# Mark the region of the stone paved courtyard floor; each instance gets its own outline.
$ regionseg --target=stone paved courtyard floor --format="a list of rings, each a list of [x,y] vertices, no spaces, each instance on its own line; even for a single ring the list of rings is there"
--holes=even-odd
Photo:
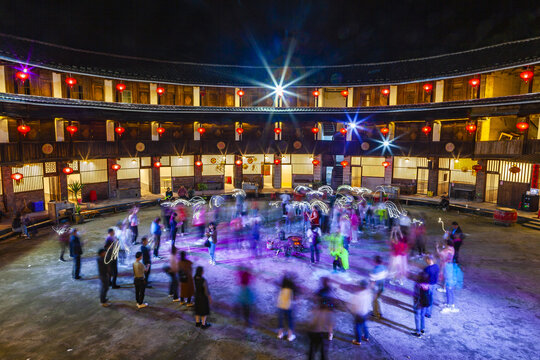
[[[2,291],[0,306],[0,359],[305,359],[308,347],[307,329],[313,294],[321,276],[331,276],[336,297],[345,301],[373,266],[372,259],[376,253],[388,258],[388,247],[384,233],[364,234],[360,241],[351,247],[351,270],[344,274],[331,274],[331,258],[324,252],[320,265],[311,267],[307,257],[277,257],[265,250],[262,260],[245,260],[248,251],[229,251],[218,245],[216,266],[209,266],[207,251],[193,245],[193,238],[187,237],[177,245],[191,251],[190,258],[198,265],[204,266],[210,290],[214,299],[210,321],[214,326],[206,330],[195,328],[192,314],[168,298],[168,276],[160,270],[163,261],[154,263],[151,278],[154,288],[146,290],[149,308],[137,310],[135,306],[131,267],[119,267],[121,289],[108,291],[112,307],[101,308],[98,298],[99,285],[95,259],[96,250],[102,245],[107,228],[123,218],[125,213],[95,219],[80,226],[85,249],[82,268],[83,281],[71,280],[71,262],[58,262],[59,247],[54,232],[43,231],[33,240],[10,239],[0,243],[0,284]],[[456,302],[461,312],[443,316],[436,305],[433,317],[427,321],[427,336],[417,340],[409,334],[413,331],[412,294],[413,283],[410,279],[402,286],[388,286],[384,294],[385,320],[369,322],[371,341],[355,348],[350,342],[353,335],[352,316],[340,307],[336,313],[337,324],[335,337],[330,346],[330,359],[536,359],[540,351],[540,232],[517,226],[507,228],[493,225],[489,218],[465,214],[444,213],[425,207],[408,207],[413,216],[423,212],[428,222],[428,249],[433,251],[435,242],[443,235],[437,218],[442,217],[447,224],[456,219],[468,235],[462,248],[462,263],[465,276],[465,287],[457,293]],[[291,343],[276,338],[276,297],[281,276],[284,271],[295,272],[301,293],[296,306],[297,340]],[[234,311],[234,301],[236,297],[235,270],[238,265],[249,265],[256,276],[255,285],[257,308],[253,327],[245,328]],[[141,233],[146,233],[151,220],[160,213],[158,207],[141,210]],[[419,271],[424,263],[414,258],[410,263],[412,273]],[[264,236],[272,236],[274,228],[267,226]],[[442,294],[436,293],[437,305],[443,301]],[[169,251],[167,243],[162,250],[163,256]]]

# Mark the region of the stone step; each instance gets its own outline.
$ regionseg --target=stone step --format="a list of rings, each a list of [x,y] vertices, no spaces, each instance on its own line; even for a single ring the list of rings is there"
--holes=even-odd
[[[540,231],[540,224],[531,222],[527,222],[529,223],[523,223],[522,225],[525,227],[533,229],[538,230]]]

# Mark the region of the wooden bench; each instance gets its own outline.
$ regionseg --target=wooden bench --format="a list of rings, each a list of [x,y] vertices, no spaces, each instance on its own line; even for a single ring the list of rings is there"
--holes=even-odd
[[[84,210],[80,212],[81,216],[83,216],[84,219],[93,219],[95,216],[100,215],[100,212],[96,210]]]

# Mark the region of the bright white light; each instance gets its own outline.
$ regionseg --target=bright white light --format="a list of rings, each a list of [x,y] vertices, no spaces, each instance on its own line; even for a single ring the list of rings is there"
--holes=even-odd
[[[388,147],[390,144],[391,143],[387,140],[384,140],[383,142],[383,146]]]
[[[278,97],[282,97],[284,93],[284,90],[282,86],[281,85],[277,85],[275,91],[275,92]]]

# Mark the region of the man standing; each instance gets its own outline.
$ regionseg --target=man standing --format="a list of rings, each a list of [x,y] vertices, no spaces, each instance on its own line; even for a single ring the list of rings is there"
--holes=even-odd
[[[307,238],[309,242],[311,254],[311,262],[312,264],[316,262],[318,263],[320,260],[320,256],[319,245],[321,238],[322,235],[319,227],[317,226],[312,226],[312,228],[307,230]]]
[[[141,250],[142,256],[142,262],[144,265],[146,270],[144,275],[145,281],[145,287],[150,288],[152,287],[149,284],[149,277],[151,269],[151,260],[150,249],[148,245],[148,241],[147,237],[143,237],[142,240]]]
[[[428,281],[429,287],[429,295],[432,300],[433,298],[433,292],[435,288],[438,281],[439,273],[440,269],[438,265],[434,261],[433,256],[429,255],[426,258],[426,262],[428,266],[423,269],[424,273],[428,275],[429,279]],[[430,304],[426,310],[425,315],[427,318],[431,318],[432,311],[433,305],[433,300]]]
[[[371,310],[372,298],[371,290],[368,288],[368,284],[366,280],[362,280],[360,283],[360,291],[351,297],[350,305],[350,309],[354,317],[355,339],[351,342],[355,345],[360,345],[362,340],[369,341],[369,334],[367,326],[367,318],[370,311]]]
[[[110,306],[110,305],[106,296],[108,291],[110,278],[109,275],[109,268],[105,262],[105,258],[106,250],[102,248],[98,252],[97,264],[98,270],[98,274],[100,281],[101,286],[100,291],[100,300],[101,306],[106,307]]]
[[[108,235],[105,242],[104,247],[106,254],[108,264],[109,272],[108,270],[109,278],[109,284],[113,289],[117,289],[120,287],[117,285],[118,265],[118,261],[117,257],[116,248],[118,244],[118,240],[116,239],[114,230],[110,227],[108,230]]]
[[[141,262],[143,256],[142,252],[137,252],[135,256],[137,258],[133,264],[134,279],[135,291],[135,295],[137,304],[137,308],[140,309],[148,306],[148,304],[143,302],[145,293],[145,274],[146,268]]]
[[[131,212],[131,213],[128,217],[130,228],[132,232],[132,244],[136,244],[137,242],[138,232],[138,228],[139,222],[137,212],[138,214],[138,208],[134,207]]]
[[[77,229],[73,228],[71,234],[69,242],[70,248],[70,255],[73,259],[73,268],[72,275],[74,279],[81,279],[80,273],[81,265],[81,257],[83,253],[81,244],[80,239],[78,236]]]
[[[457,222],[453,222],[452,225],[453,228],[450,234],[450,239],[453,241],[454,245],[454,249],[455,251],[453,259],[454,262],[457,263],[459,262],[459,251],[463,241],[464,237],[464,235],[461,228],[460,227]]]
[[[150,229],[150,231],[153,237],[154,247],[153,253],[155,258],[159,258],[159,251],[161,239],[162,230],[161,219],[157,216],[154,221],[152,223]]]
[[[172,212],[172,213],[169,220],[170,236],[171,243],[171,247],[174,247],[177,233],[177,224],[178,226],[177,219],[177,214],[176,212]]]

